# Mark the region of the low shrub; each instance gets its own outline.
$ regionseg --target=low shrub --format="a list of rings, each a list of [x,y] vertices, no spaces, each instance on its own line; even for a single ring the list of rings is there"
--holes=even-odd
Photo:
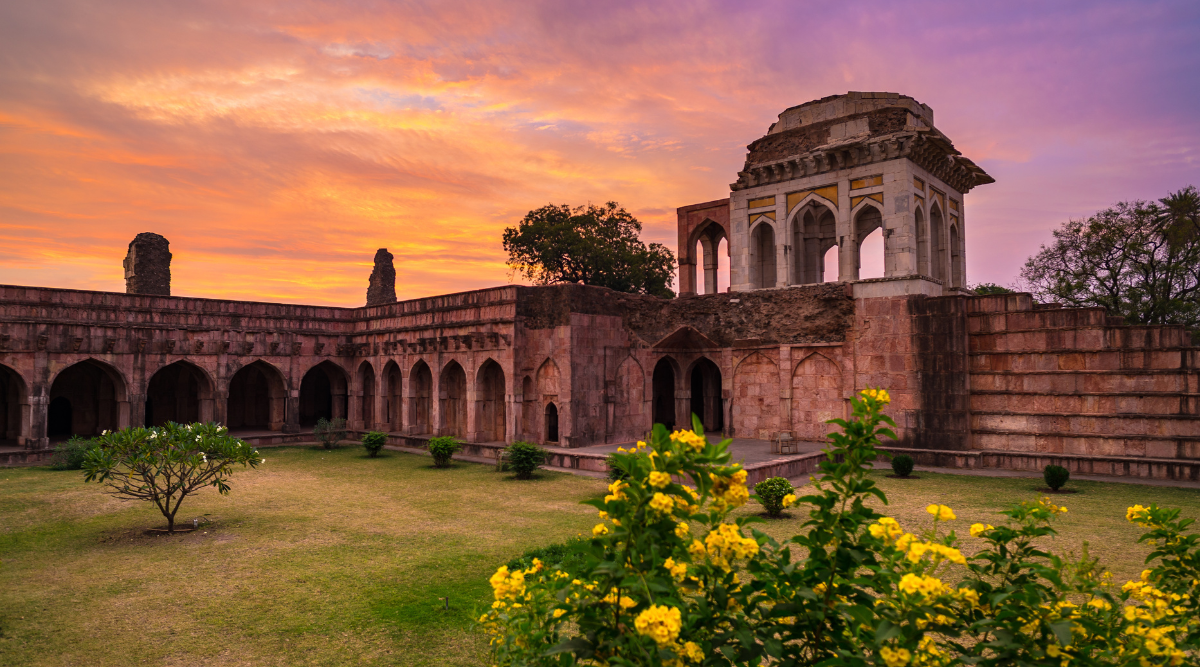
[[[322,444],[325,449],[333,449],[337,447],[341,440],[345,439],[347,435],[346,422],[344,418],[338,417],[331,419],[320,418],[314,428],[314,435]]]
[[[894,474],[900,477],[907,477],[912,473],[914,466],[914,459],[909,455],[905,454],[901,454],[893,457],[891,462],[891,466]]]
[[[590,538],[578,537],[567,540],[565,543],[554,544],[529,550],[508,562],[507,567],[512,571],[522,570],[536,566],[535,559],[541,562],[544,567],[559,568],[571,575],[581,571],[586,563],[591,544]]]
[[[51,458],[50,467],[55,470],[82,470],[83,464],[87,450],[96,444],[94,439],[73,436],[67,441],[57,445]]]
[[[548,453],[545,449],[533,443],[522,441],[516,441],[506,448],[506,459],[510,468],[515,472],[518,479],[530,479],[535,471],[546,461]]]
[[[794,489],[788,480],[782,477],[774,477],[757,483],[754,487],[756,498],[770,517],[778,517],[785,508],[791,506],[796,500]]]
[[[608,468],[606,477],[610,481],[618,481],[628,479],[630,473],[621,468],[616,456],[610,454],[606,459],[606,464]]]
[[[372,431],[365,434],[362,438],[361,442],[370,457],[376,457],[385,445],[387,440],[387,434],[383,432]]]
[[[438,436],[430,439],[428,443],[428,449],[434,460],[435,467],[442,468],[449,467],[453,454],[459,451],[463,444],[451,436]]]
[[[1057,491],[1069,481],[1070,475],[1069,470],[1064,467],[1056,465],[1048,465],[1044,468],[1043,475],[1046,484],[1052,491]]]

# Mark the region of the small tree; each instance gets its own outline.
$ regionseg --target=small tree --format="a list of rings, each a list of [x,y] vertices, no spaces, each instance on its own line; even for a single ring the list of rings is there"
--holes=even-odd
[[[462,443],[450,436],[440,436],[429,439],[427,447],[434,460],[435,467],[442,468],[449,467],[453,454],[461,449]]]
[[[176,515],[184,499],[192,493],[206,486],[215,486],[220,494],[227,494],[230,489],[228,481],[238,464],[255,468],[265,461],[255,448],[241,440],[230,436],[224,426],[197,423],[188,425],[169,423],[165,426],[149,428],[133,427],[102,435],[85,455],[83,466],[86,482],[96,481],[107,486],[111,494],[121,499],[152,501],[168,521],[167,531],[173,534]]]
[[[379,453],[387,442],[387,434],[383,432],[372,431],[367,433],[363,436],[361,441],[364,447],[367,451],[370,457],[377,457]]]
[[[314,435],[322,444],[324,448],[328,450],[337,447],[339,442],[347,437],[346,419],[338,417],[331,419],[320,418],[314,428]]]
[[[530,479],[535,471],[546,461],[548,453],[545,449],[533,443],[522,441],[515,441],[506,450],[506,459],[510,468],[515,472],[518,479]]]

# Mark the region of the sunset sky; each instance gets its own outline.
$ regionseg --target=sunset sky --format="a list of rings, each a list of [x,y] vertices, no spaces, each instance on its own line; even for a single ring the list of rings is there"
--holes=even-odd
[[[644,222],[644,239],[675,247],[675,207],[726,197],[750,143],[787,107],[848,90],[901,92],[933,107],[938,127],[998,181],[966,196],[968,282],[1013,283],[1021,265],[1060,223],[1127,199],[1155,199],[1200,180],[1200,2],[653,2],[285,2],[39,1],[0,4],[0,283],[124,291],[121,260],[134,234],[153,230],[171,241],[174,295],[361,306],[376,247],[395,253],[401,299],[510,283],[499,235],[531,209],[550,203],[619,202]]]

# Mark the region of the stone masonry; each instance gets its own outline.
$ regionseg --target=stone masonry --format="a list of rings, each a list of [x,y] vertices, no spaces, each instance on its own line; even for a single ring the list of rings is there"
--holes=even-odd
[[[883,93],[851,93],[790,108],[750,150],[729,198],[679,208],[680,297],[668,300],[580,285],[508,286],[396,302],[392,258],[383,248],[376,254],[366,308],[337,308],[168,296],[170,255],[163,237],[141,234],[129,245],[129,294],[0,285],[0,441],[36,452],[71,435],[169,421],[217,420],[250,439],[305,431],[321,417],[345,417],[354,431],[383,430],[402,440],[449,434],[475,444],[527,440],[566,447],[634,441],[657,423],[687,427],[695,414],[710,431],[738,437],[822,440],[828,419],[847,416],[851,397],[868,386],[888,389],[897,426],[893,449],[911,452],[923,463],[1037,469],[1052,461],[1082,472],[1200,479],[1200,353],[1180,326],[1127,326],[1097,309],[1068,309],[1033,302],[1028,295],[974,296],[962,287],[963,194],[990,180],[933,128],[932,110],[907,97]],[[857,240],[870,224],[885,230],[888,276],[857,281]],[[704,266],[706,287],[716,284],[715,248],[724,239],[731,255],[731,292],[695,294],[697,262]],[[812,259],[836,246],[841,280],[826,282]],[[143,293],[154,276],[163,276],[160,295]]]
[[[170,264],[172,257],[167,239],[160,235],[148,231],[138,234],[129,245],[124,264],[127,293],[170,296]]]

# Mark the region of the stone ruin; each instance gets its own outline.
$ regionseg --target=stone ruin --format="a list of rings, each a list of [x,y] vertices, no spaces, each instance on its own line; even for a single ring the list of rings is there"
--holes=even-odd
[[[394,256],[385,248],[379,248],[374,258],[374,267],[370,276],[366,304],[369,307],[389,304],[397,301],[395,289],[396,273],[393,262]]]
[[[0,285],[0,439],[41,457],[51,439],[164,421],[217,420],[259,444],[298,441],[320,417],[346,417],[352,430],[387,430],[393,443],[418,446],[433,434],[464,438],[468,453],[489,456],[505,442],[528,440],[556,446],[556,465],[603,468],[603,458],[575,448],[637,440],[655,423],[686,427],[696,414],[710,431],[743,438],[821,441],[831,418],[847,416],[850,399],[866,386],[888,389],[898,439],[888,447],[927,464],[1036,470],[1051,462],[1084,473],[1200,479],[1200,353],[1181,326],[1128,326],[1097,308],[1072,309],[1034,302],[1028,294],[977,296],[965,288],[965,195],[992,180],[934,127],[931,108],[893,93],[849,93],[788,108],[762,138],[752,143],[728,198],[678,208],[680,297],[667,300],[581,285],[506,286],[397,302],[391,254],[379,249],[364,309],[169,297],[169,254],[165,238],[143,233],[132,242],[126,264],[130,295]],[[862,240],[873,231],[883,235],[884,277],[859,280]],[[767,473],[793,477],[813,469],[811,455],[750,471],[752,483]],[[716,293],[717,250],[723,241],[729,255],[731,291]],[[836,280],[825,281],[824,262],[837,262]],[[697,265],[704,267],[704,294],[698,294]]]
[[[123,264],[125,272],[127,294],[155,295],[170,296],[170,264],[172,256],[169,250],[169,242],[165,237],[151,232],[144,232],[138,234],[130,243]]]

